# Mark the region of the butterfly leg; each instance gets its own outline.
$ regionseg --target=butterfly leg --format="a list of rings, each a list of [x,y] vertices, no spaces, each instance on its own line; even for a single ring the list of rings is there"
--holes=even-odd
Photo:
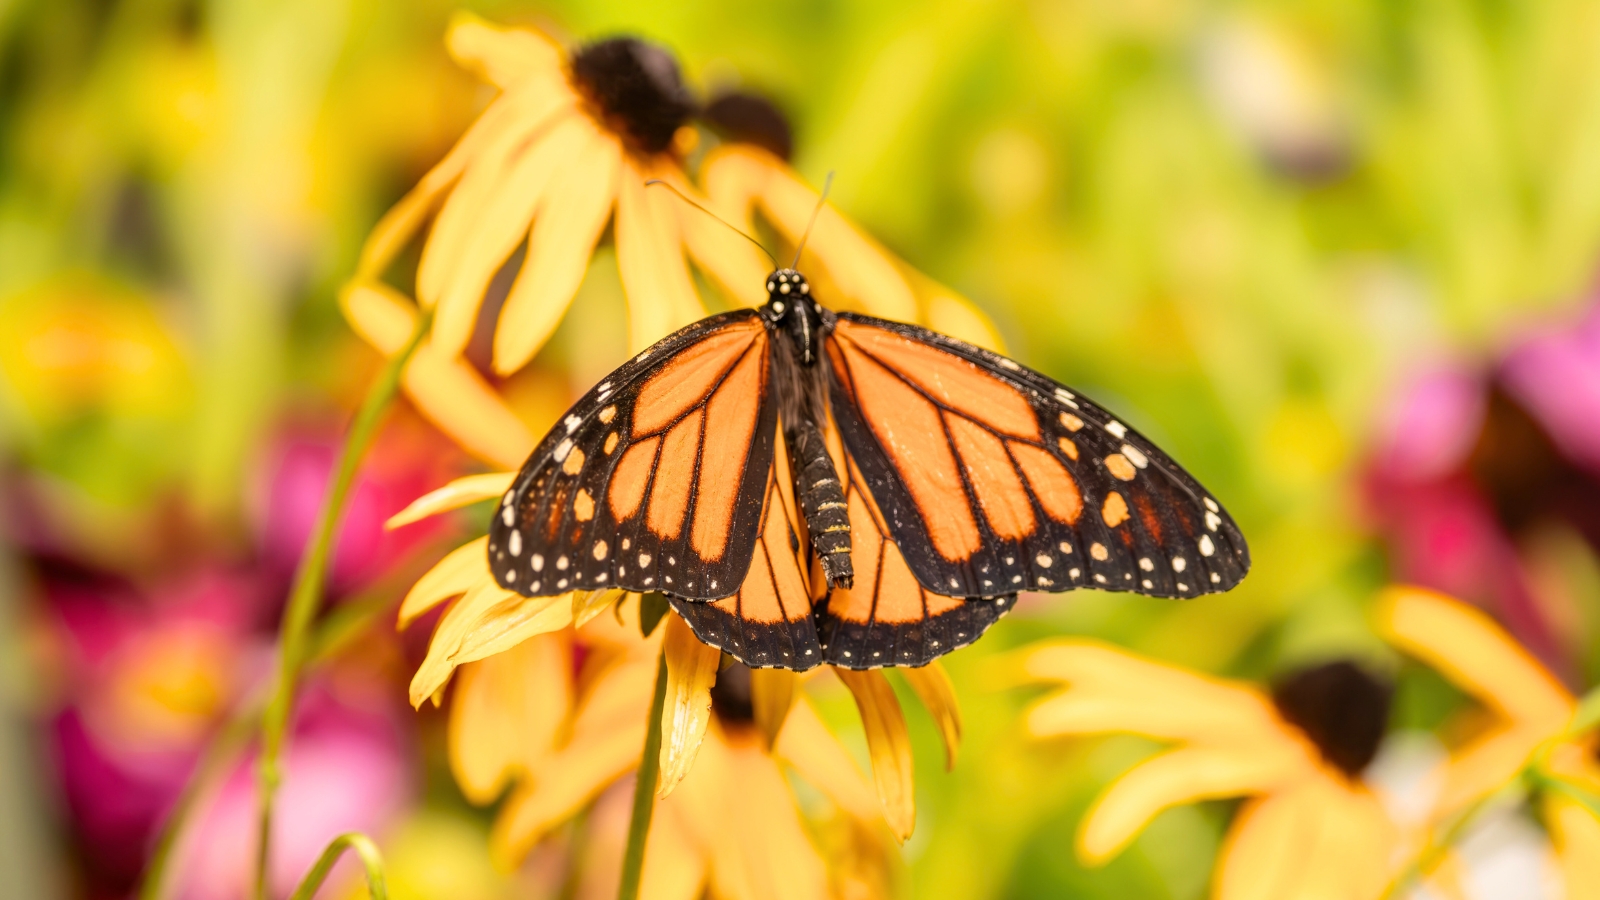
[[[822,434],[814,422],[807,420],[801,422],[789,440],[793,471],[797,472],[797,491],[815,552],[820,558],[829,587],[850,588],[853,584],[850,525],[845,497],[840,479],[828,452]]]

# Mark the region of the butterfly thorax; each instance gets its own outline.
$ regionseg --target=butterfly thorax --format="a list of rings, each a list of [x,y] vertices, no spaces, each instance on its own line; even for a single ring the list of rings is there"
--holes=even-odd
[[[826,312],[810,295],[810,285],[801,273],[791,268],[777,270],[770,274],[766,283],[769,294],[769,301],[761,310],[761,315],[791,337],[798,362],[807,367],[814,366],[820,355],[819,350],[822,340],[831,323],[825,318]]]

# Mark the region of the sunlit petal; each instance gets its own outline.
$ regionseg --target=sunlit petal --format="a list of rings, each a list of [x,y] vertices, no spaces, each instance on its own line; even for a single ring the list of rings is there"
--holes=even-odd
[[[498,586],[490,577],[475,581],[462,598],[449,608],[441,618],[430,643],[424,660],[414,674],[410,687],[410,698],[413,706],[418,707],[447,683],[458,663],[454,657],[463,637],[498,605],[514,603],[523,598]]]
[[[808,700],[801,696],[795,699],[775,746],[776,755],[792,766],[799,775],[844,810],[864,823],[881,819],[882,811],[874,791],[849,754],[823,722]]]
[[[485,140],[439,212],[422,252],[416,280],[418,297],[423,305],[430,308],[437,302],[453,277],[484,211],[495,199],[511,165],[547,134],[555,124],[579,119],[570,96],[554,91],[508,93],[504,99],[518,105],[517,115],[508,118],[505,127]]]
[[[684,241],[690,255],[698,266],[734,304],[751,307],[759,306],[766,302],[765,280],[772,267],[760,249],[734,230],[743,218],[737,210],[718,210],[690,184],[676,173],[664,173],[659,176],[726,222],[720,222],[710,214],[679,199],[678,217]]]
[[[910,837],[915,825],[913,769],[910,741],[902,711],[891,686],[880,670],[854,671],[836,667],[835,672],[852,693],[860,712],[867,738],[875,782],[886,819],[895,835],[902,841]]]
[[[939,661],[935,661],[924,667],[900,669],[938,726],[944,744],[947,770],[954,768],[961,739],[961,721],[960,712],[953,684]]]
[[[1290,890],[1316,839],[1318,811],[1311,805],[1316,795],[1307,791],[1289,791],[1251,800],[1242,807],[1226,838],[1217,864],[1215,895],[1218,900],[1278,900],[1295,896]]]
[[[1386,590],[1379,607],[1379,623],[1392,643],[1428,663],[1456,684],[1515,722],[1552,736],[1562,730],[1570,719],[1575,705],[1572,697],[1559,682],[1485,614],[1441,594],[1414,587],[1399,587]]]
[[[1600,818],[1577,802],[1559,795],[1547,795],[1544,804],[1544,819],[1550,832],[1565,885],[1567,900],[1600,900]]]
[[[534,446],[534,436],[468,362],[458,357],[448,357],[434,351],[425,339],[415,352],[402,378],[403,387],[420,412],[469,452],[502,468],[518,468]],[[353,328],[370,344],[389,357],[401,351],[416,325],[416,308],[388,287],[358,282],[341,293],[341,307]]]
[[[570,595],[528,598],[513,594],[503,602],[488,609],[461,638],[450,659],[457,665],[485,658],[509,649],[532,637],[566,628],[572,624]]]
[[[572,816],[611,783],[638,765],[651,698],[649,685],[657,666],[655,657],[622,659],[601,673],[580,702],[573,720],[571,739],[546,759],[535,776],[512,793],[495,825],[490,844],[496,856],[507,864],[515,864],[550,828]]]
[[[696,295],[681,248],[677,212],[668,205],[681,202],[669,192],[644,186],[655,173],[642,170],[631,160],[625,160],[618,186],[615,239],[619,271],[628,302],[630,329],[630,352],[636,352],[704,315],[704,309]]]
[[[1551,735],[1532,728],[1496,727],[1483,734],[1456,750],[1444,772],[1444,782],[1435,805],[1436,816],[1447,815],[1481,797],[1493,792],[1516,777],[1536,747]]]
[[[730,741],[729,768],[723,775],[725,782],[736,790],[731,807],[723,813],[735,819],[743,872],[749,877],[749,897],[770,898],[774,900],[826,900],[828,894],[824,863],[807,835],[789,787],[773,760],[753,740]]]
[[[762,735],[768,750],[772,748],[784,726],[795,698],[798,676],[793,671],[776,668],[760,668],[751,670],[751,694],[753,713],[757,729]]]
[[[591,130],[588,145],[547,189],[535,215],[525,260],[501,311],[494,339],[494,368],[503,375],[522,368],[545,343],[570,304],[585,275],[595,245],[610,218],[615,201],[621,150],[616,138]]]
[[[934,285],[921,292],[924,297],[923,310],[919,321],[934,330],[996,352],[1004,352],[1004,345],[993,325],[986,316],[968,301],[939,285]]]
[[[1095,804],[1081,826],[1078,843],[1080,856],[1089,864],[1101,864],[1122,850],[1157,814],[1166,808],[1205,799],[1232,797],[1262,792],[1294,779],[1307,777],[1313,772],[1304,755],[1286,747],[1268,745],[1245,752],[1237,748],[1220,749],[1197,747],[1172,750],[1140,764],[1116,780]]]
[[[606,610],[623,599],[625,592],[614,589],[603,589],[594,591],[576,592],[572,595],[571,613],[574,627],[582,627]]]
[[[706,855],[669,804],[657,803],[647,838],[641,878],[641,896],[653,900],[700,900],[704,895],[708,876]]]
[[[564,632],[535,636],[505,652],[461,667],[451,707],[448,730],[449,758],[453,774],[464,795],[475,804],[491,803],[513,778],[533,773],[539,761],[554,748],[556,739],[573,701],[569,638]]]
[[[720,651],[700,642],[683,619],[675,614],[668,614],[663,649],[667,670],[666,696],[662,714],[662,740],[660,750],[660,779],[657,789],[658,796],[666,796],[678,785],[693,765],[709,724],[711,708],[711,689],[715,682],[721,657]]]
[[[477,584],[493,580],[488,567],[487,550],[488,537],[484,536],[454,550],[420,578],[408,592],[401,605],[398,615],[398,627],[404,628],[419,616],[445,600],[465,593]]]
[[[519,85],[531,78],[558,79],[561,75],[564,55],[561,46],[542,32],[526,28],[501,28],[467,12],[457,12],[452,18],[446,37],[446,46],[452,57],[464,67],[473,70],[486,80],[503,89]]]
[[[508,491],[515,479],[516,472],[496,472],[462,477],[417,499],[385,522],[386,529],[395,529],[441,513],[471,505],[491,498],[498,499]]]
[[[1278,900],[1282,898],[1312,898],[1377,900],[1392,875],[1392,858],[1398,837],[1395,828],[1374,796],[1333,776],[1321,775],[1246,805],[1224,844],[1217,873],[1218,900]]]
[[[807,256],[815,259],[844,296],[838,302],[882,317],[906,321],[913,320],[918,313],[911,290],[884,250],[849,223],[834,208],[823,207],[807,244]],[[748,209],[753,199],[791,243],[797,243],[816,208],[818,194],[798,179],[781,160],[764,150],[745,144],[726,144],[709,153],[703,169],[707,192],[721,209]]]

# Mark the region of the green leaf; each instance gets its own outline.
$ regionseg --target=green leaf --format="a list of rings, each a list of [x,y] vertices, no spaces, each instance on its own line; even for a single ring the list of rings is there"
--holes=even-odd
[[[648,638],[656,628],[669,610],[669,604],[667,598],[659,592],[651,592],[641,595],[640,606],[640,625],[642,634]]]

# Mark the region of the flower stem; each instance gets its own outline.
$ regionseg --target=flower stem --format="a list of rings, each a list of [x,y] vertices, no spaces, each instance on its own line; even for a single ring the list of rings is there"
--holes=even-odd
[[[662,739],[662,718],[668,678],[665,651],[660,657],[643,753],[637,773],[632,813],[618,894],[619,900],[638,900],[646,842],[652,816],[659,770],[660,747]]]
[[[336,837],[325,849],[315,864],[292,894],[290,900],[312,900],[335,864],[346,849],[354,849],[364,866],[369,900],[387,900],[387,891],[381,854],[375,844],[365,835],[358,832],[349,832]]]
[[[308,631],[321,606],[324,583],[343,506],[357,470],[391,401],[398,391],[404,368],[428,330],[430,317],[422,314],[406,346],[387,362],[368,392],[353,420],[332,481],[298,569],[283,615],[279,636],[278,666],[273,693],[263,714],[261,750],[258,772],[260,803],[254,893],[256,900],[266,898],[275,792],[281,780],[280,761],[297,685],[307,651]]]
[[[1468,827],[1490,808],[1501,806],[1513,798],[1520,798],[1524,791],[1523,779],[1519,777],[1512,780],[1498,790],[1480,797],[1456,814],[1440,834],[1430,838],[1428,842],[1406,866],[1395,876],[1381,896],[1380,900],[1393,900],[1402,896],[1416,883],[1428,877],[1444,860],[1450,848],[1461,839]]]

